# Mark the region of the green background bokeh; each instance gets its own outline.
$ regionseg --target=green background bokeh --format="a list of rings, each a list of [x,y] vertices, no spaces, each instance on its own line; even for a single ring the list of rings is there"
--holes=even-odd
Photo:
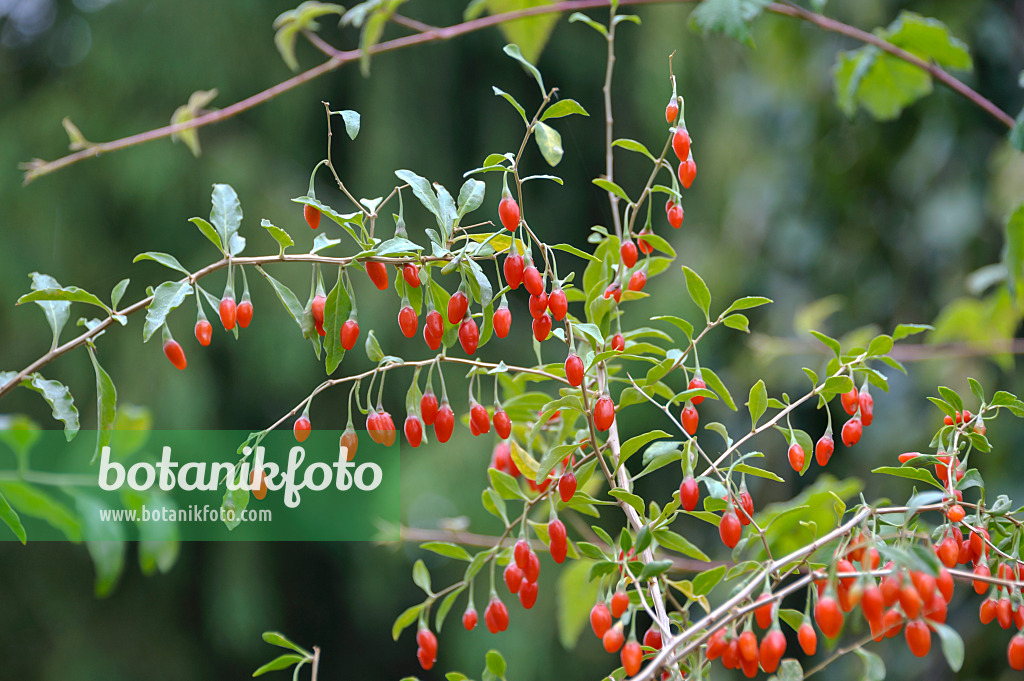
[[[337,169],[356,196],[384,196],[395,183],[394,168],[409,168],[454,190],[488,153],[515,150],[523,133],[517,115],[490,91],[495,84],[534,109],[536,86],[502,51],[497,29],[374,57],[370,80],[348,66],[201,133],[203,157],[164,140],[84,162],[22,188],[18,162],[67,153],[61,118],[69,116],[89,140],[106,141],[163,125],[194,90],[218,88],[217,107],[237,101],[291,76],[273,47],[271,22],[288,2],[129,2],[22,0],[0,6],[0,370],[18,370],[47,349],[49,330],[35,305],[13,307],[36,270],[104,296],[120,279],[132,277],[126,302],[170,274],[154,262],[130,264],[139,251],[167,251],[193,269],[217,257],[187,218],[208,215],[211,184],[231,183],[243,204],[249,255],[276,251],[257,223],[263,217],[295,234],[298,249],[308,249],[313,238],[291,198],[305,194],[310,170],[326,151],[325,102],[362,113],[362,130],[355,143],[335,135]],[[1004,217],[1024,195],[1024,164],[1006,145],[1004,128],[943,87],[892,122],[845,118],[834,104],[831,75],[836,51],[857,45],[786,18],[767,16],[756,25],[753,50],[723,38],[703,38],[686,28],[689,6],[638,7],[644,26],[622,25],[615,79],[616,133],[660,149],[668,94],[667,55],[673,51],[700,175],[685,200],[686,221],[676,233],[655,213],[656,228],[708,283],[719,306],[741,295],[764,294],[778,302],[751,315],[753,336],[721,331],[700,356],[740,395],[761,375],[774,395],[806,389],[799,367],[823,363],[796,321],[815,300],[834,295],[839,312],[816,326],[836,336],[872,323],[889,332],[897,322],[929,323],[949,302],[966,295],[965,275],[999,259]],[[389,639],[392,619],[421,595],[408,576],[416,548],[360,544],[187,544],[170,574],[146,578],[131,564],[111,598],[94,600],[92,567],[83,547],[0,543],[0,678],[52,681],[152,679],[241,679],[276,654],[258,635],[271,628],[324,650],[321,678],[396,678],[417,672],[411,630],[395,645]],[[256,318],[237,344],[220,332],[204,351],[191,339],[192,298],[170,322],[189,355],[188,371],[173,370],[155,342],[142,345],[140,316],[100,340],[98,357],[117,384],[120,403],[149,406],[156,428],[260,429],[296,405],[323,378],[322,370],[263,281],[252,280]],[[592,115],[555,121],[567,153],[556,170],[567,184],[530,183],[530,223],[543,238],[583,245],[591,224],[609,224],[608,200],[589,181],[603,172],[601,97],[604,46],[593,31],[562,18],[539,64],[549,85],[581,103]],[[616,665],[587,633],[574,653],[562,650],[555,632],[554,565],[544,557],[538,605],[527,614],[509,598],[511,629],[499,637],[457,630],[458,601],[444,633],[434,678],[452,668],[478,675],[488,646],[503,649],[512,679],[598,678]],[[975,376],[989,389],[1024,390],[1018,374],[979,357],[913,362],[909,380],[895,377],[890,394],[875,393],[877,417],[855,452],[837,454],[829,471],[841,478],[893,461],[897,452],[924,449],[939,418],[924,398],[939,383],[967,392],[965,376]],[[1020,110],[1018,75],[1024,63],[1020,8],[1014,4],[860,1],[830,3],[829,13],[863,28],[887,24],[904,8],[939,17],[970,46],[976,69],[966,80],[1007,112]],[[403,451],[403,520],[430,528],[442,518],[467,515],[475,531],[496,531],[478,503],[493,442],[458,427],[450,445]],[[971,653],[958,679],[1007,677],[1004,636],[977,625],[977,599],[960,596],[949,613]],[[397,303],[357,277],[361,328],[375,328],[386,353],[426,358],[421,339],[405,340],[396,330]],[[1023,481],[1014,454],[1022,441],[1018,424],[999,422],[988,430],[995,447],[982,469],[999,493],[1019,496]],[[694,315],[675,268],[648,283],[649,299],[634,305],[627,318],[637,324],[655,314]],[[83,353],[72,353],[44,370],[71,387],[87,428],[94,417],[92,368]],[[913,665],[902,642],[878,645],[893,678],[952,678],[939,653]],[[313,427],[343,428],[346,391],[325,393],[312,407]],[[404,9],[437,26],[458,22],[464,3],[419,1]],[[22,390],[4,399],[0,412],[27,414],[48,425],[48,410],[36,395]],[[635,190],[648,171],[639,158],[621,151],[616,179]],[[494,341],[485,352],[510,362],[531,363],[528,344]],[[792,496],[807,480],[752,489],[758,505]],[[637,406],[624,425],[628,435],[661,424],[654,410]],[[408,377],[389,379],[386,401],[400,423]],[[906,498],[907,484],[870,479],[868,497]],[[308,269],[277,267],[273,272],[305,298]],[[437,584],[457,580],[461,566],[428,557]],[[411,203],[406,217],[414,240],[433,220]],[[666,499],[678,481],[667,476],[640,489],[654,498]],[[495,215],[500,188],[491,174],[481,219]],[[526,299],[512,300],[514,333],[526,335]],[[355,34],[325,21],[324,37],[353,46]],[[317,196],[342,211],[350,210],[338,192],[323,182]],[[339,370],[356,373],[372,366],[357,348]],[[715,403],[708,418],[741,425],[744,420]],[[817,414],[802,414],[799,425],[816,434],[825,426]],[[539,172],[549,172],[532,146],[524,162]],[[300,62],[312,67],[317,53],[301,44]],[[856,659],[834,673],[859,679]],[[714,546],[711,533],[695,527],[696,540]],[[213,275],[206,286],[218,293],[224,275]],[[482,611],[486,589],[477,587],[477,607]]]

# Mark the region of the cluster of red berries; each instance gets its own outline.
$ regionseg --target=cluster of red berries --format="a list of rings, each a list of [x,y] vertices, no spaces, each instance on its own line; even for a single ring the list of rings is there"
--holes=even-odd
[[[880,560],[877,550],[866,545],[863,535],[851,543],[853,547],[837,564],[837,572],[846,576],[840,578],[833,590],[824,580],[818,583],[819,605],[834,592],[832,600],[842,612],[849,612],[859,605],[875,642],[894,637],[906,626],[905,636],[910,651],[918,657],[928,654],[931,644],[931,624],[946,622],[947,606],[953,597],[954,581],[944,566],[934,575],[915,570],[896,570],[891,561],[882,568],[891,571],[878,584],[869,576],[854,577],[854,562],[859,563],[863,572],[877,570]],[[819,621],[819,626],[828,637],[833,637]]]
[[[538,590],[537,580],[539,579],[540,567],[539,558],[525,539],[521,539],[514,545],[513,560],[509,562],[503,574],[504,581],[511,594],[518,594],[521,605],[526,609],[531,609],[536,601]]]
[[[979,618],[981,623],[987,625],[995,620],[1002,629],[1009,629],[1014,626],[1019,630],[1011,639],[1008,645],[1007,652],[1008,661],[1012,669],[1019,671],[1024,670],[1024,621],[1024,603],[1021,602],[1019,590],[1015,589],[1012,595],[1005,593],[1001,586],[995,586],[992,594],[983,601],[979,610]],[[1005,579],[1014,580],[1013,569],[1004,563],[1000,565],[999,576]],[[976,589],[979,583],[976,579],[975,583]]]
[[[427,627],[421,625],[417,633],[417,657],[421,665],[424,670],[430,670],[436,661],[438,645],[436,637]]]
[[[852,417],[843,425],[841,433],[844,446],[851,447],[859,442],[864,428],[870,426],[873,421],[873,398],[865,385],[860,392],[855,386],[848,392],[841,395],[841,403],[845,412]]]
[[[627,677],[635,676],[639,671],[644,657],[644,650],[631,633],[628,642],[626,640],[622,618],[630,608],[630,598],[624,590],[619,589],[615,591],[607,601],[599,601],[590,611],[590,621],[593,632],[600,639],[605,650],[611,654],[620,653],[620,660]],[[643,646],[653,652],[662,648],[662,636],[656,625],[652,625],[646,632],[643,639]]]
[[[254,311],[252,303],[246,292],[241,302],[237,304],[232,293],[225,293],[220,302],[218,311],[220,319],[225,330],[230,331],[237,327],[247,328],[252,320]],[[182,346],[167,333],[163,345],[164,354],[172,364],[181,371],[187,367],[187,361]],[[213,326],[202,314],[194,328],[194,334],[200,345],[206,347],[212,343]]]
[[[786,638],[776,620],[773,624],[770,613],[766,624],[771,627],[758,644],[757,636],[752,629],[748,628],[738,635],[723,628],[716,631],[709,637],[705,655],[711,661],[721,659],[723,666],[728,669],[739,669],[749,678],[753,678],[759,669],[771,674],[777,670],[786,649]],[[812,640],[805,645],[803,638],[800,643],[806,650],[809,645],[813,652],[816,648],[816,636],[811,628]],[[757,618],[760,626],[761,619],[760,614]],[[771,604],[766,606],[771,612]]]
[[[505,258],[502,269],[508,286],[515,291],[521,284],[529,294],[529,308],[532,319],[532,328],[534,336],[538,342],[546,340],[550,334],[553,322],[565,320],[568,308],[568,302],[564,291],[556,284],[548,294],[546,279],[533,263],[528,251],[525,257],[517,254],[514,240],[509,252]],[[496,334],[501,339],[508,335],[511,322],[511,314],[503,298],[492,319]],[[506,200],[516,203],[512,198]]]

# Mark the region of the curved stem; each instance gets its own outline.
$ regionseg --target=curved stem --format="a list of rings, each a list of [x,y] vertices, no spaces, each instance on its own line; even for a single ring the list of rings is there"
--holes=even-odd
[[[37,158],[20,166],[25,170],[24,184],[83,160],[220,122],[264,103],[361,57],[361,50],[340,51],[318,39],[313,43],[330,57],[326,62],[227,107],[204,114],[186,122],[165,126],[109,142],[96,144],[49,162]],[[766,8],[769,12],[803,20],[827,31],[847,36],[876,47],[927,72],[934,78],[982,109],[1011,130],[1015,123],[1012,117],[979,93],[938,66],[928,63],[873,34],[805,9],[787,4],[773,3]],[[378,43],[368,50],[372,55],[427,43],[447,40],[503,23],[533,16],[611,6],[612,0],[564,0],[559,2],[484,17],[442,28],[433,28],[411,35]],[[619,6],[665,3],[669,0],[619,0]]]
[[[350,257],[333,258],[311,254],[283,255],[224,258],[211,264],[180,280],[193,285],[200,279],[229,265],[259,265],[282,262],[304,262],[347,266],[357,261],[375,261],[387,264],[403,264],[407,262],[449,261],[454,256],[423,256],[419,258],[385,257]],[[93,340],[100,335],[115,322],[114,316],[109,316],[90,329],[39,357],[0,387],[0,399],[9,393],[27,377],[59,357],[76,348]],[[153,296],[148,296],[125,308],[117,311],[117,315],[128,316],[147,309],[153,300]],[[472,259],[481,260],[494,259],[494,256],[473,256]]]

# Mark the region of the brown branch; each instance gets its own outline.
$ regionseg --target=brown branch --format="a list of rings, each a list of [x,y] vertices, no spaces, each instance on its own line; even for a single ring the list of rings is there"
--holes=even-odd
[[[391,20],[397,24],[421,33],[437,30],[437,27],[433,26],[405,16],[397,14],[393,14]]]
[[[109,142],[93,144],[86,148],[49,162],[35,159],[20,166],[25,171],[24,184],[82,160],[220,122],[261,104],[359,58],[361,50],[341,51],[316,38],[313,45],[330,56],[328,61],[227,107],[179,124],[165,126]],[[868,32],[795,6],[774,3],[767,7],[768,12],[804,20],[825,30],[847,36],[876,47],[923,70],[1012,129],[1014,125],[1014,119],[983,96],[936,65],[930,64],[910,53]],[[484,17],[442,28],[432,28],[413,35],[382,42],[369,48],[372,55],[422,44],[450,39],[510,21],[539,15],[605,7],[611,5],[611,0],[566,0],[559,2]],[[620,6],[653,4],[663,4],[670,0],[620,0]],[[696,0],[678,0],[680,4]]]
[[[313,254],[282,255],[245,257],[235,257],[230,260],[235,265],[259,265],[286,262],[302,262],[344,266],[350,265],[355,261],[376,261],[388,264],[403,264],[407,262],[423,262],[451,260],[454,256],[424,256],[420,258],[383,257],[374,256],[357,258],[353,256],[337,258],[326,257]],[[59,357],[99,336],[116,321],[111,315],[92,328],[41,356],[19,372],[8,382],[0,386],[0,399],[10,392],[26,378]],[[178,281],[195,284],[198,280],[228,266],[228,259],[224,258],[205,267]],[[116,314],[128,316],[147,309],[154,297],[149,296],[121,310],[116,310]],[[493,259],[493,256],[478,257],[472,259]],[[535,372],[548,376],[543,372]]]

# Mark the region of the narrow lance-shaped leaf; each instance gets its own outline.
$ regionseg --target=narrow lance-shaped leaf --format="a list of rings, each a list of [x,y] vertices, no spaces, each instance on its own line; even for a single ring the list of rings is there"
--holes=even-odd
[[[1,493],[0,495],[0,518],[12,531],[22,544],[25,544],[27,540],[27,535],[18,515],[8,503]]]
[[[62,301],[41,301],[34,301],[43,311],[53,335],[51,348],[57,348],[61,331],[68,321],[70,314],[70,303]],[[31,287],[34,291],[46,289],[59,289],[60,286],[56,279],[48,275],[36,272],[30,274],[32,282]]]
[[[343,270],[339,267],[337,283],[328,295],[324,307],[324,329],[326,333],[324,340],[324,346],[326,357],[326,370],[328,375],[332,374],[337,368],[343,359],[345,351],[340,342],[340,329],[348,318],[351,311],[351,301],[343,279]]]
[[[153,299],[148,308],[143,331],[144,342],[148,342],[155,332],[163,326],[169,313],[180,305],[193,291],[191,285],[186,281],[169,281],[159,285],[154,292]]]
[[[79,431],[79,415],[74,403],[69,389],[58,381],[45,379],[41,374],[31,374],[28,381],[21,384],[39,393],[51,407],[53,417],[64,423],[65,434],[67,441],[71,441]]]
[[[99,363],[93,348],[88,346],[88,351],[96,376],[97,398],[97,444],[91,463],[95,463],[102,448],[110,443],[116,412],[116,388],[110,376]]]
[[[215,184],[212,193],[212,207],[210,221],[216,229],[221,238],[224,249],[231,252],[232,239],[237,234],[243,215],[236,191],[228,184]]]
[[[85,542],[96,571],[95,594],[100,597],[109,595],[118,581],[123,571],[126,551],[124,526],[120,523],[105,521],[101,518],[101,512],[108,508],[104,502],[85,494],[76,494],[77,506],[82,519]]]

